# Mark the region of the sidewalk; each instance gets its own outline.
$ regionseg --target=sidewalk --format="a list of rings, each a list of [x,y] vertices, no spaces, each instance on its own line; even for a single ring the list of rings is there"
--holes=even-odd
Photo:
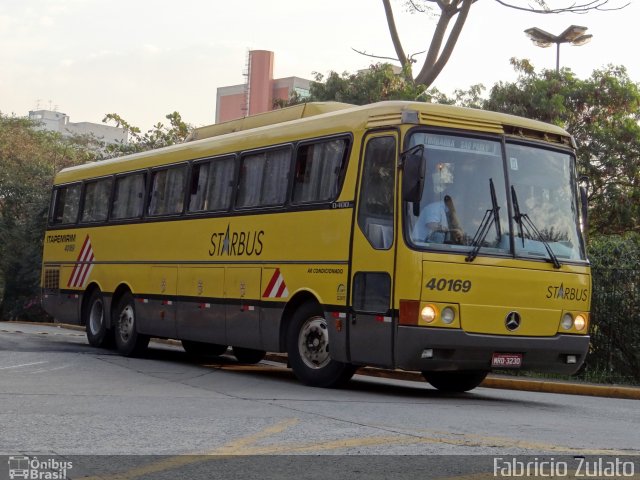
[[[551,393],[604,397],[624,399],[640,400],[640,387],[630,387],[626,386],[594,384],[556,380],[548,380],[520,377],[513,377],[506,375],[490,374],[480,386],[489,388]],[[358,370],[358,374],[376,377],[411,381],[424,382],[422,375],[418,372],[413,372],[398,370],[388,370],[372,367],[363,367]],[[39,325],[85,331],[84,327],[73,325],[57,323],[37,323],[25,322],[31,325]],[[271,361],[286,364],[287,359],[285,354],[277,353],[269,353],[266,358]],[[156,340],[161,342],[181,347],[180,341],[170,340]],[[13,323],[24,323],[22,322],[9,322]]]

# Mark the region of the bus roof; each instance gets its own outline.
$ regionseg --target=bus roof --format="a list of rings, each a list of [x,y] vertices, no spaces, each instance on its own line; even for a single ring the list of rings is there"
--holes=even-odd
[[[410,123],[428,126],[446,127],[482,132],[503,134],[546,141],[562,145],[571,145],[571,136],[563,129],[555,125],[506,114],[454,106],[419,102],[389,101],[362,106],[333,102],[307,103],[220,124],[197,128],[184,143],[158,149],[67,168],[57,174],[54,184],[65,183],[127,171],[131,171],[188,160],[203,158],[256,148],[267,145],[292,142],[292,138],[303,139],[361,130],[367,128],[378,128]]]
[[[310,102],[245,117],[238,119],[225,122],[197,128],[187,137],[186,141],[200,140],[238,131],[244,131],[264,126],[271,125],[327,113],[339,110],[349,109],[354,107],[354,105],[345,103],[335,102]]]

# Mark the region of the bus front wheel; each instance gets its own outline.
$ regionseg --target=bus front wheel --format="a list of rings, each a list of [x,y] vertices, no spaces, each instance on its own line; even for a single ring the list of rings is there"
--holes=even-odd
[[[316,304],[306,303],[299,308],[292,316],[287,335],[287,349],[290,366],[298,379],[308,385],[318,387],[339,387],[346,383],[355,373],[356,367],[331,359],[329,352],[329,338],[327,324],[320,307]]]
[[[454,393],[460,393],[469,391],[479,386],[489,373],[485,371],[460,371],[438,372],[430,372],[426,371],[421,374],[431,385],[440,391]]]
[[[101,348],[109,348],[113,346],[113,332],[107,328],[106,323],[104,303],[103,297],[101,291],[96,288],[91,291],[87,302],[83,312],[83,320],[85,324],[87,339],[90,345]]]
[[[114,310],[113,324],[114,326],[116,346],[120,354],[127,356],[136,356],[141,354],[147,348],[149,341],[149,337],[138,333],[137,329],[136,314],[134,300],[132,294],[127,292],[119,299]]]

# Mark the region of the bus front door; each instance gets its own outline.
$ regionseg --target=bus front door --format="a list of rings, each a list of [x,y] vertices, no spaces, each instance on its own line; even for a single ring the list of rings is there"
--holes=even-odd
[[[393,367],[393,335],[396,320],[392,311],[396,233],[396,166],[398,137],[396,132],[381,132],[366,137],[357,206],[357,220],[353,227],[351,296],[352,314],[349,321],[349,355],[351,363]]]

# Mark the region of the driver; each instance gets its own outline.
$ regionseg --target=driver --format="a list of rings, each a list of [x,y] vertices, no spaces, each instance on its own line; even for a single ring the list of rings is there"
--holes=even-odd
[[[413,229],[412,236],[417,241],[435,243],[449,243],[462,244],[463,233],[452,198],[446,191],[453,182],[453,173],[450,164],[439,163],[435,173],[431,175],[431,181],[433,197],[438,199],[430,203],[423,208]]]

